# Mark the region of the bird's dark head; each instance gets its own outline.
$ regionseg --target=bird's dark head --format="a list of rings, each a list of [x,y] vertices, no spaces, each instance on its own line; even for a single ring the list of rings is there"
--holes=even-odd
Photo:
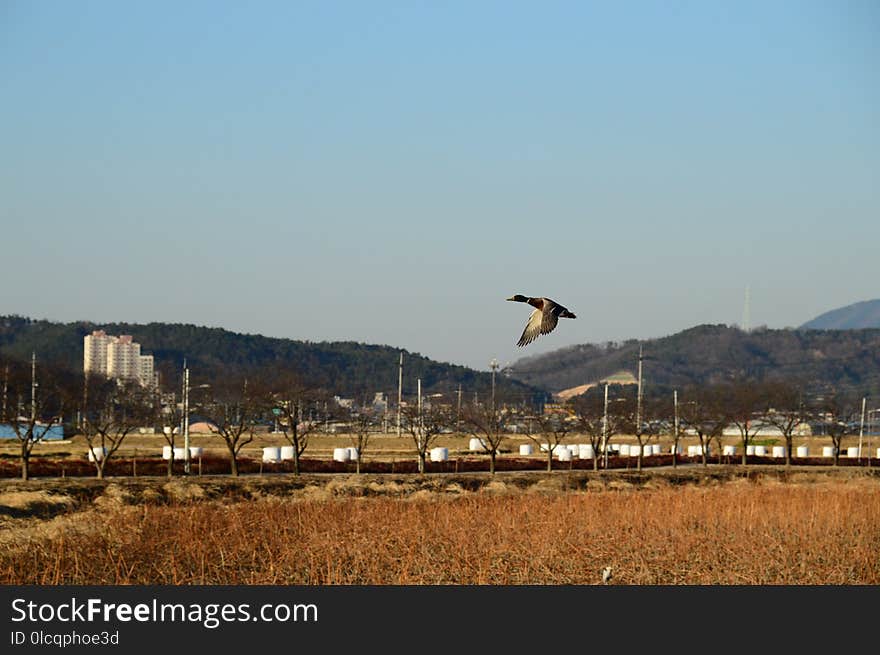
[[[528,297],[524,296],[520,294],[516,294],[506,299],[508,301],[524,302],[528,302]]]

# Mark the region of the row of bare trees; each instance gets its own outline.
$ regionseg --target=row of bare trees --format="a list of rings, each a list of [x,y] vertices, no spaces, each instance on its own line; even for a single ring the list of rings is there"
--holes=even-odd
[[[843,439],[854,433],[861,399],[831,393],[807,397],[798,387],[781,383],[729,383],[640,397],[634,386],[594,387],[572,401],[545,411],[505,403],[503,398],[482,403],[475,401],[453,409],[454,403],[435,399],[428,403],[410,404],[401,408],[401,428],[411,437],[420,472],[425,472],[427,456],[442,435],[453,431],[478,438],[490,460],[490,472],[496,471],[496,458],[514,429],[546,451],[548,471],[555,453],[575,434],[588,438],[593,450],[593,468],[605,466],[613,437],[634,434],[640,447],[637,466],[641,469],[644,446],[666,434],[676,446],[684,432],[697,437],[706,464],[706,451],[714,440],[720,449],[724,428],[736,427],[742,449],[742,464],[746,464],[747,447],[757,438],[761,429],[772,425],[785,439],[786,463],[790,463],[796,437],[807,423],[832,439],[836,463]],[[11,426],[20,447],[21,477],[27,480],[32,450],[65,415],[83,436],[91,450],[97,478],[103,477],[106,466],[130,434],[143,427],[158,428],[173,452],[185,412],[174,391],[149,390],[134,383],[120,383],[100,377],[72,378],[58,374],[38,380],[35,359],[28,366],[10,361],[3,366],[1,423]],[[238,462],[242,449],[253,441],[257,431],[272,423],[292,448],[294,473],[301,473],[303,455],[323,423],[310,414],[314,407],[327,401],[329,393],[305,384],[296,374],[284,372],[257,379],[229,378],[195,386],[205,389],[187,410],[205,420],[228,451],[231,475],[239,475]],[[357,470],[382,419],[366,400],[351,408],[336,407],[331,403],[358,453]],[[167,474],[172,475],[174,459],[169,459]]]

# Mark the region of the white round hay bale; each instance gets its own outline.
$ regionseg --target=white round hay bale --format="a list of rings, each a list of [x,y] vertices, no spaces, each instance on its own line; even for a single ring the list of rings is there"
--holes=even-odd
[[[431,449],[430,454],[430,461],[435,462],[448,461],[448,448],[444,447],[436,447]]]
[[[619,447],[619,454],[622,456],[628,456],[630,455],[631,447],[629,444],[620,444]]]
[[[736,456],[736,446],[732,445],[724,445],[721,453],[725,456]]]
[[[822,456],[825,457],[833,457],[834,455],[834,447],[832,446],[823,446],[822,451]]]
[[[805,458],[809,456],[809,450],[807,446],[798,446],[796,449],[796,456],[799,458]]]
[[[174,459],[177,460],[182,461],[186,459],[186,455],[187,451],[185,447],[174,447]]]
[[[662,453],[662,448],[660,444],[653,444],[651,448],[652,452],[650,453],[653,455],[661,455]]]
[[[620,453],[621,449],[621,444],[616,444],[616,443],[610,445],[610,450],[616,453]]]
[[[353,447],[348,447],[349,460],[352,461],[357,461],[359,457],[359,454],[357,448]]]
[[[571,461],[572,457],[571,452],[568,447],[564,446],[557,446],[556,451],[557,457],[559,461]]]
[[[847,457],[850,458],[858,458],[859,456],[859,447],[857,446],[847,447]]]
[[[752,456],[755,455],[755,446],[750,444],[746,448],[746,455]]]
[[[201,457],[203,453],[203,448],[201,447],[191,446],[189,450],[190,452],[190,459],[197,459]]]
[[[167,446],[163,446],[162,455],[163,460],[167,460],[171,459],[172,453],[173,451],[171,446],[165,445]]]
[[[549,452],[550,448],[550,447],[549,443],[544,442],[546,443],[541,443],[539,447],[541,452]]]
[[[97,447],[93,447],[88,449],[88,460],[91,462],[100,461],[104,459],[107,452],[107,448]]]
[[[755,456],[766,456],[767,452],[766,447],[762,445],[756,445],[755,448],[755,453],[754,451]]]
[[[595,455],[593,446],[590,444],[578,444],[578,455],[580,459],[592,459]]]
[[[340,462],[347,462],[349,459],[349,453],[347,448],[334,448],[333,455],[333,460]]]
[[[784,446],[772,446],[772,456],[775,458],[784,458],[786,450]]]
[[[271,446],[269,447],[263,447],[262,452],[262,462],[276,462],[280,461],[281,457],[280,451],[280,447]]]
[[[519,447],[519,454],[525,456],[531,455],[533,451],[532,444],[521,444]]]
[[[289,460],[294,459],[294,455],[295,455],[293,446],[282,446],[280,450],[280,455],[282,460]]]
[[[681,444],[674,444],[670,446],[670,454],[674,454],[679,455],[683,454],[683,448]]]
[[[642,451],[642,447],[636,444],[630,445],[629,452],[630,457],[638,457],[641,451]]]
[[[469,442],[469,450],[473,452],[485,450],[483,442],[478,438],[471,438]]]

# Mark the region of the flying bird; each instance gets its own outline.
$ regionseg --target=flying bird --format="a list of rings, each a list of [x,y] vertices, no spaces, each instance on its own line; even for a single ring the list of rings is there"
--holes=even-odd
[[[523,332],[517,344],[520,348],[530,343],[542,334],[547,334],[555,328],[559,317],[568,318],[576,318],[575,314],[571,312],[566,308],[552,300],[544,297],[528,297],[517,294],[505,300],[526,303],[535,308],[530,315]]]

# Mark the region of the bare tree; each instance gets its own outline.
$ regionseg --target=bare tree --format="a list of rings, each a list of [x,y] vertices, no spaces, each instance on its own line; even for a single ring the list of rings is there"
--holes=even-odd
[[[479,439],[490,460],[490,474],[494,475],[496,468],[496,458],[502,444],[506,438],[502,424],[502,415],[492,403],[470,403],[463,407],[461,417],[467,433]]]
[[[21,468],[21,480],[28,480],[30,476],[30,460],[33,449],[39,443],[43,442],[54,426],[61,424],[64,406],[63,395],[60,391],[45,384],[40,388],[36,376],[36,358],[33,356],[30,379],[19,367],[14,368],[10,378],[10,365],[5,365],[3,370],[2,405],[0,409],[0,422],[8,424],[19,444],[19,456]],[[16,396],[16,402],[11,402],[10,395]],[[23,398],[29,398],[29,403],[25,404]]]
[[[116,381],[97,376],[86,376],[84,384],[85,388],[83,412],[83,435],[89,447],[97,478],[103,479],[107,463],[120,448],[128,435],[152,419],[154,412],[151,393],[135,381]]]
[[[361,474],[361,464],[363,456],[367,449],[374,429],[374,424],[376,419],[373,409],[364,402],[358,412],[352,412],[350,423],[349,439],[357,453],[356,464],[356,473]]]
[[[552,463],[553,455],[557,448],[563,445],[575,424],[569,420],[568,415],[557,412],[552,412],[529,418],[527,422],[528,431],[526,436],[536,444],[540,449],[545,446],[547,455],[547,472],[552,471]]]
[[[299,376],[293,373],[288,373],[281,376],[279,380],[272,385],[276,388],[275,396],[275,408],[279,410],[280,416],[279,427],[283,434],[285,439],[293,449],[294,461],[294,474],[299,475],[301,471],[301,458],[308,446],[310,435],[317,431],[320,422],[309,420],[306,415],[306,410],[309,404],[317,400],[319,393],[305,385]]]
[[[728,417],[723,408],[722,399],[722,394],[717,387],[691,387],[686,389],[679,400],[679,420],[685,431],[695,434],[698,438],[703,467],[708,465],[707,452],[713,439],[719,441],[719,447],[724,428],[728,422]]]
[[[786,466],[790,466],[792,457],[794,437],[805,425],[808,417],[808,412],[803,400],[803,396],[799,389],[787,383],[776,383],[767,386],[772,406],[763,417],[766,423],[775,427],[781,432],[785,441],[785,454]]]
[[[424,474],[427,453],[444,429],[448,428],[454,424],[455,416],[444,406],[432,403],[426,407],[421,408],[411,405],[402,408],[402,424],[412,438],[418,457],[418,469],[420,474]]]
[[[230,471],[233,476],[239,476],[238,459],[241,449],[253,441],[256,426],[265,413],[265,398],[245,379],[229,381],[215,387],[215,397],[203,409],[211,424],[211,432],[223,439],[230,456]]]
[[[620,402],[609,403],[607,415],[605,409],[604,388],[594,387],[574,399],[573,406],[577,422],[577,429],[588,437],[593,451],[593,469],[598,470],[600,457],[613,436],[621,432],[625,421],[625,415],[620,412]]]
[[[768,394],[767,385],[747,380],[740,380],[728,384],[722,387],[728,412],[729,421],[736,427],[739,432],[742,449],[741,463],[747,466],[747,449],[763,425],[761,417],[765,416],[768,405]]]
[[[164,439],[170,451],[167,461],[167,467],[166,474],[168,478],[173,477],[173,468],[175,452],[176,438],[179,434],[183,419],[183,411],[182,406],[177,406],[175,393],[171,392],[163,400],[161,392],[156,399],[157,423],[160,427]]]
[[[833,464],[837,467],[844,438],[857,434],[857,421],[860,414],[860,405],[856,398],[841,394],[832,394],[818,399],[814,403],[814,408],[817,419],[818,426],[822,432],[831,438],[833,447]]]

